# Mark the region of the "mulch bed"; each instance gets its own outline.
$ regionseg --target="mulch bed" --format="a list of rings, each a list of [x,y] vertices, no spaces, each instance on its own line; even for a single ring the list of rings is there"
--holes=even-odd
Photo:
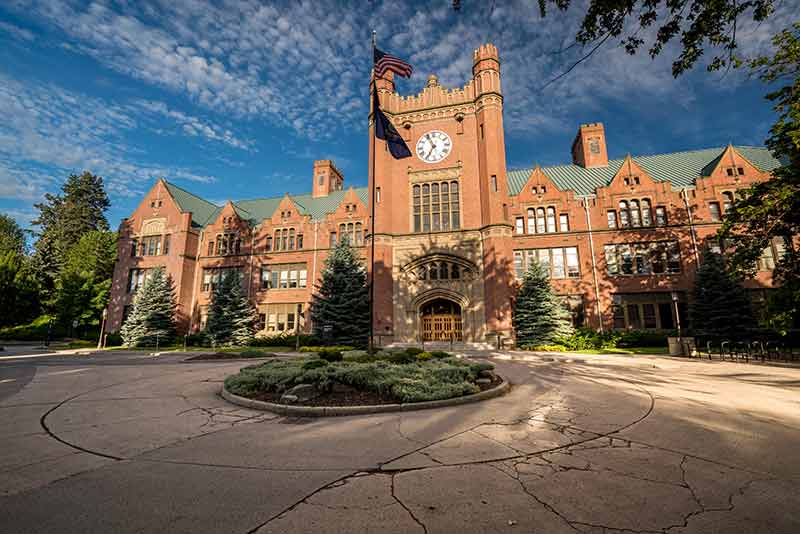
[[[368,391],[361,391],[346,385],[336,384],[331,393],[324,394],[309,400],[291,404],[295,406],[324,407],[347,406],[369,406],[387,404],[396,404],[400,401],[389,395],[381,395]],[[282,393],[268,392],[263,392],[251,397],[256,400],[277,404],[281,404]],[[491,389],[501,384],[502,380],[495,376],[491,384],[478,384],[481,391]]]
[[[215,353],[209,353],[201,354],[187,358],[188,361],[199,360],[222,360],[245,359],[250,359],[265,358],[278,357],[278,355],[274,353],[264,353],[263,355],[255,356],[243,356],[237,352],[219,352]]]

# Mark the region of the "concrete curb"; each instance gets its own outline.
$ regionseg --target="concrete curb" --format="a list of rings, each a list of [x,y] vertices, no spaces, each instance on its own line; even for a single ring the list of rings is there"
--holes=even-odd
[[[499,377],[504,381],[494,388],[470,395],[455,398],[415,403],[391,404],[364,406],[342,406],[322,407],[296,406],[271,403],[242,397],[231,393],[225,389],[224,384],[221,390],[221,396],[226,400],[234,404],[253,409],[272,412],[282,415],[304,417],[344,416],[413,411],[454,406],[476,402],[502,396],[510,390],[510,385],[508,381]]]

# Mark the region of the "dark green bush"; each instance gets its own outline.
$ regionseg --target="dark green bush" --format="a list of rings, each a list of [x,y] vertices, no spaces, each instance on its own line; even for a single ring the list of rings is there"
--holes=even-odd
[[[115,332],[114,333],[110,333],[106,335],[106,347],[113,347],[122,346],[123,343],[121,335]]]
[[[276,346],[291,347],[295,346],[296,342],[296,335],[289,333],[284,333],[271,336],[257,336],[249,343],[251,346],[264,347],[274,347]],[[320,340],[316,336],[305,334],[300,334],[300,346],[316,345],[320,345]]]
[[[190,334],[185,337],[186,345],[188,347],[197,347],[208,346],[209,342],[207,338],[203,332],[198,333]]]
[[[667,337],[673,333],[647,331],[645,330],[631,330],[623,333],[615,346],[624,348],[633,347],[646,347],[667,346]]]
[[[271,357],[276,355],[262,350],[252,349],[247,349],[239,353],[239,356],[246,358],[252,358]]]
[[[436,359],[440,359],[447,358],[451,356],[450,354],[444,351],[441,351],[437,350],[435,351],[431,351],[430,354]]]
[[[48,330],[51,317],[47,315],[42,315],[30,323],[25,325],[20,325],[12,327],[8,327],[0,329],[0,339],[34,341],[41,341],[47,339]],[[57,322],[54,318],[52,328],[50,335],[50,339],[56,339],[66,337],[67,333],[67,328]]]
[[[343,356],[341,351],[337,350],[329,350],[325,350],[319,351],[319,358],[328,362],[338,362],[343,360]]]
[[[415,356],[424,352],[421,348],[415,347],[409,347],[405,349],[406,353],[411,356]]]
[[[343,352],[355,350],[355,348],[351,346],[333,346],[335,345],[327,346],[312,345],[308,346],[302,346],[299,348],[299,352],[311,352],[334,351],[338,351]]]
[[[315,369],[327,366],[329,364],[328,361],[321,359],[313,359],[305,362],[302,366],[303,370],[308,370]]]
[[[395,364],[399,364],[403,365],[412,363],[416,361],[416,354],[411,354],[407,351],[398,352],[390,353],[386,356],[386,361]]]

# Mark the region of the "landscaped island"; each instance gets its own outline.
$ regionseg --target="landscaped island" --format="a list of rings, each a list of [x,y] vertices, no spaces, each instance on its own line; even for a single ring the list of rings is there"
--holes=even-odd
[[[494,367],[491,363],[458,358],[444,352],[423,352],[418,349],[410,349],[400,352],[379,352],[372,356],[363,351],[322,351],[309,357],[269,361],[258,365],[248,366],[225,380],[225,389],[234,395],[273,403],[309,406],[363,406],[402,403],[413,403],[454,398],[472,394],[494,387],[503,382],[493,372]]]

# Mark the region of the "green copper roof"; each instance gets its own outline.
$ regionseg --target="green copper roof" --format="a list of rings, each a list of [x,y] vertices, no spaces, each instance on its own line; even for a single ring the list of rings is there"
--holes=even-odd
[[[220,208],[213,204],[169,182],[165,182],[167,189],[178,204],[181,212],[192,212],[192,225],[198,227],[204,226],[208,221]]]
[[[697,177],[708,175],[727,147],[706,149],[645,156],[632,156],[633,160],[638,164],[656,181],[669,181],[675,189],[694,185]],[[542,172],[551,179],[560,190],[573,190],[579,196],[592,195],[598,187],[607,186],[623,164],[624,159],[610,160],[607,167],[587,169],[573,164],[542,167]],[[780,162],[774,158],[765,147],[733,146],[739,153],[762,171],[768,172],[779,166]],[[510,195],[517,195],[522,190],[533,169],[509,170],[507,179]]]
[[[178,203],[182,212],[193,212],[193,226],[203,227],[214,221],[222,210],[222,206],[217,206],[166,181],[168,189]],[[343,190],[331,192],[327,197],[312,198],[312,194],[290,195],[291,199],[295,202],[301,214],[311,216],[312,220],[323,220],[326,214],[335,211],[340,204],[347,191]],[[239,216],[256,224],[272,216],[284,197],[280,197],[246,200],[233,202],[233,207]],[[362,202],[366,205],[369,197],[367,188],[352,188]]]

